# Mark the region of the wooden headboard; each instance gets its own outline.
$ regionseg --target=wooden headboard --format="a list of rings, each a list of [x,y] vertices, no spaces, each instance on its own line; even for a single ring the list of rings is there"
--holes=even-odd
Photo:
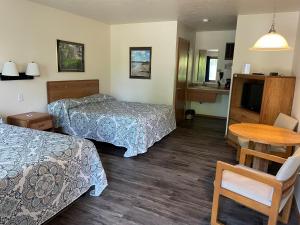
[[[47,82],[47,88],[48,104],[55,101],[66,98],[79,98],[99,93],[99,80],[73,80],[69,81],[51,81]]]

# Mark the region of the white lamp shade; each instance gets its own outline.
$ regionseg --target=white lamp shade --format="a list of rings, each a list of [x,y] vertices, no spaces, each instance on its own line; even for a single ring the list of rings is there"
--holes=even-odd
[[[26,71],[26,75],[31,76],[39,76],[40,74],[39,67],[37,63],[31,62],[33,63],[28,63]]]
[[[275,32],[271,32],[267,34],[258,39],[252,48],[250,48],[250,50],[259,51],[282,51],[291,50],[286,39],[281,35]]]
[[[19,76],[19,72],[18,72],[16,64],[14,62],[8,61],[10,62],[5,62],[3,66],[2,73],[3,76]]]

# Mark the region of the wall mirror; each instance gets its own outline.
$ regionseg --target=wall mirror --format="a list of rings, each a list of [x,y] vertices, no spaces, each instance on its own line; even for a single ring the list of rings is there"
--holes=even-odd
[[[224,54],[218,49],[200,49],[196,51],[195,64],[193,80],[193,83],[212,84],[217,83],[218,81],[222,84],[225,84],[227,78],[230,78],[231,74],[232,62],[232,60],[225,59]]]

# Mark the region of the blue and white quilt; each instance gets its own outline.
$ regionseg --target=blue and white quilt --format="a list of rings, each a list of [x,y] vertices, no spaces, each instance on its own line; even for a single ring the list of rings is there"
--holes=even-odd
[[[119,101],[108,95],[98,94],[78,99],[65,99],[59,100],[48,105],[48,110],[50,114],[54,116],[56,127],[61,127],[64,133],[94,140],[108,143],[127,148],[127,150],[124,156],[129,157],[144,153],[156,142],[160,140],[171,132],[176,128],[175,115],[173,107],[167,105],[149,104]]]
[[[98,197],[107,185],[107,179],[98,154],[96,149],[92,142],[80,138],[23,128],[2,124],[0,124],[0,224],[11,225],[37,225],[45,222],[78,198],[92,187],[90,194]]]

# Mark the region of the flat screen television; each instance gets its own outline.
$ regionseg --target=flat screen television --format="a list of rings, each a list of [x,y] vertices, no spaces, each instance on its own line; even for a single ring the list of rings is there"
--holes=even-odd
[[[261,107],[262,99],[264,84],[262,83],[245,83],[243,87],[242,98],[241,104],[242,108],[244,108],[255,112],[260,113]]]

